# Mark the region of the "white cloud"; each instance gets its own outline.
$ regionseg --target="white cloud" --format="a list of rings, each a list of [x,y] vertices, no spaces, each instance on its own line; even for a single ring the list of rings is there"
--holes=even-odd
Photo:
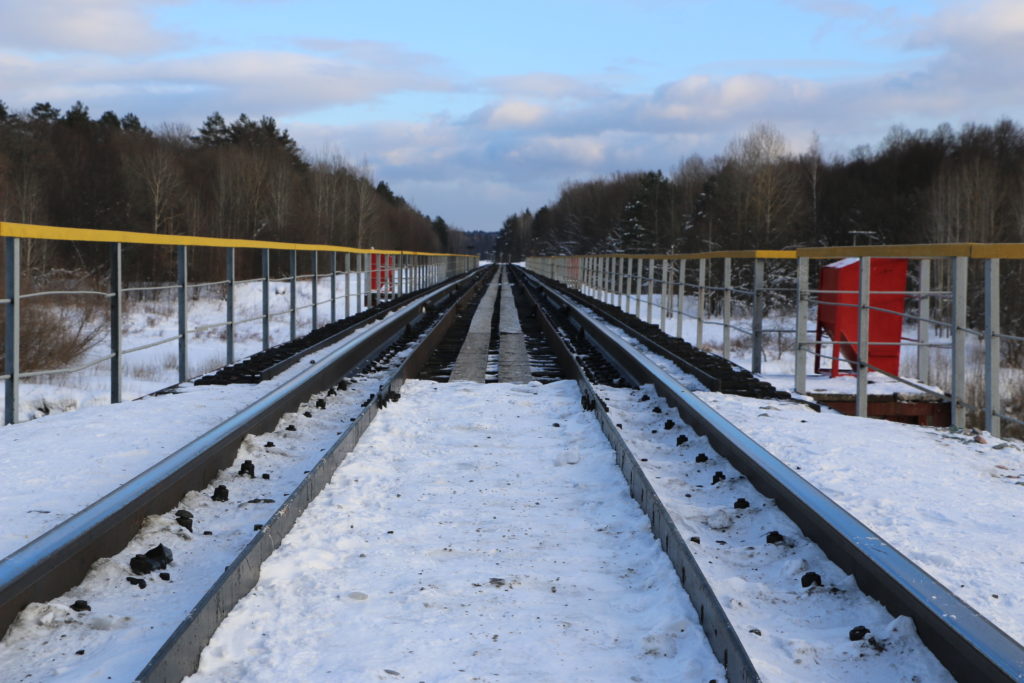
[[[176,4],[173,0],[146,1],[130,0],[92,0],[85,2],[78,0],[0,0],[0,41],[7,49],[16,48],[29,51],[86,52],[111,55],[152,54],[179,44],[183,36],[154,28],[146,14],[147,5]]]
[[[1006,42],[1019,50],[1024,47],[1024,6],[1019,0],[985,0],[981,2],[958,2],[946,7],[924,22],[924,26],[914,32],[908,41],[910,47],[933,47],[946,48],[958,46],[980,46]],[[1017,52],[1017,59],[1021,59],[1021,53]]]
[[[311,153],[329,143],[357,162],[365,159],[399,192],[412,187],[421,209],[467,227],[496,227],[506,214],[550,201],[563,180],[587,178],[620,170],[671,169],[689,153],[714,154],[755,122],[772,121],[793,141],[805,141],[812,130],[818,131],[828,152],[877,141],[891,124],[934,125],[942,121],[991,120],[1000,115],[1024,117],[1024,82],[1016,76],[1024,49],[1024,1],[986,0],[977,5],[957,0],[908,29],[905,16],[885,27],[892,42],[905,47],[908,60],[875,77],[818,79],[781,77],[747,62],[714,73],[686,73],[645,93],[628,86],[552,73],[535,73],[469,80],[443,60],[386,42],[303,40],[297,50],[253,50],[184,58],[168,54],[124,61],[90,53],[32,59],[24,50],[13,51],[9,25],[1,26],[0,96],[17,108],[47,99],[62,107],[80,98],[96,111],[135,111],[149,124],[178,120],[196,122],[215,109],[230,117],[239,112],[276,115]],[[289,118],[333,107],[383,101],[394,95],[410,97],[409,93],[436,94],[434,114],[378,123],[337,127],[287,123]],[[820,6],[824,15],[862,20],[884,16],[861,2],[839,2]],[[146,33],[145,15],[133,3],[108,1],[100,6],[123,13]],[[474,112],[448,110],[461,96],[473,103]],[[810,9],[809,0],[786,0]]]
[[[485,115],[487,127],[494,129],[517,128],[533,126],[543,120],[548,111],[547,107],[528,102],[515,100],[502,102],[488,109]]]

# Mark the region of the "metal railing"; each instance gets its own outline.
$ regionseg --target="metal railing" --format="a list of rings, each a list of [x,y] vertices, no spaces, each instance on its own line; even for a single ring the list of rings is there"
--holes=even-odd
[[[289,340],[299,336],[297,313],[311,308],[311,329],[354,315],[374,305],[425,288],[478,266],[476,255],[362,249],[325,245],[163,235],[122,231],[61,228],[0,222],[0,234],[4,239],[4,312],[4,367],[2,376],[5,388],[4,425],[18,422],[20,385],[24,379],[65,375],[110,363],[110,401],[115,404],[123,399],[124,356],[160,345],[176,343],[178,382],[189,380],[189,336],[222,328],[225,341],[224,365],[236,362],[236,329],[242,324],[262,322],[261,339],[264,351],[272,345],[271,323],[275,316],[288,316]],[[109,302],[109,350],[76,366],[24,371],[21,365],[23,300],[39,297],[57,297],[66,295],[100,297]],[[62,290],[21,292],[26,277],[21,260],[23,240],[108,243],[109,290]],[[177,334],[124,349],[123,325],[127,296],[172,292],[177,305]],[[176,282],[125,286],[123,246],[127,244],[174,248]],[[213,286],[224,289],[225,319],[189,326],[189,298],[200,288]],[[189,249],[210,248],[224,251],[224,279],[213,282],[189,281]],[[258,315],[236,320],[236,295],[239,285],[261,283],[261,310]],[[253,250],[258,254],[260,277],[236,280],[236,256],[240,250]],[[289,305],[283,310],[271,310],[270,287],[275,282],[287,284]],[[283,253],[288,262],[285,277],[271,278],[271,255]],[[297,295],[299,282],[309,280],[311,301],[300,306]],[[299,253],[309,255],[308,271],[299,272]],[[92,262],[91,267],[102,271],[102,264]],[[326,261],[328,272],[321,272],[320,265]]]
[[[1005,366],[1003,342],[1024,344],[1024,338],[1002,332],[1000,317],[1000,261],[1024,259],[1024,244],[965,244],[909,245],[706,252],[693,254],[613,254],[527,258],[527,268],[621,309],[682,339],[685,318],[694,322],[687,334],[695,347],[710,347],[732,360],[738,347],[750,348],[749,369],[762,375],[767,335],[777,336],[779,349],[788,346],[793,350],[792,391],[807,393],[808,363],[815,358],[832,361],[834,356],[815,348],[831,346],[840,340],[830,340],[823,345],[810,337],[816,330],[808,327],[820,302],[835,307],[852,306],[857,309],[857,338],[843,343],[857,350],[854,358],[839,358],[856,377],[855,412],[862,417],[868,415],[868,373],[876,373],[920,392],[950,401],[952,426],[964,429],[969,413],[979,416],[979,426],[999,437],[1004,421],[1024,425],[1020,417],[1006,413],[1000,375]],[[870,341],[870,311],[893,312],[871,305],[871,294],[902,294],[910,302],[903,314],[903,327],[915,330],[915,335],[890,342]],[[912,269],[910,289],[891,292],[870,291],[871,258],[906,258]],[[830,260],[857,258],[861,275],[856,290],[823,290],[811,275]],[[888,344],[915,349],[917,377],[893,375],[870,363],[869,350]],[[971,301],[983,307],[980,330],[968,326],[968,308]],[[828,301],[828,295],[856,295],[856,304]],[[970,378],[980,389],[980,400],[969,400]],[[708,327],[720,327],[721,339],[709,340]],[[982,357],[981,363],[970,363],[974,355]]]

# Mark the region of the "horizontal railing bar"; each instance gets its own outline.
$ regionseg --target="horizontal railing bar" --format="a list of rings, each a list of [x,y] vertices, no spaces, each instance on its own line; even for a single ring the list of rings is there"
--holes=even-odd
[[[48,375],[63,374],[68,374],[85,370],[110,360],[114,354],[108,354],[81,366],[38,371],[24,372],[19,373],[19,377],[24,378],[28,378]]]
[[[59,295],[96,295],[105,298],[112,298],[115,294],[108,292],[104,292],[88,290],[74,291],[54,291],[34,292],[20,295],[18,299],[23,300],[42,296]],[[10,302],[7,299],[4,303]]]
[[[127,354],[151,348],[167,343],[179,340],[182,335],[176,335],[143,345],[131,348],[126,350],[122,350],[122,355],[127,355]]]
[[[153,285],[129,287],[122,288],[122,292],[131,292],[154,291],[162,291],[180,288],[178,284],[168,284],[166,285]]]

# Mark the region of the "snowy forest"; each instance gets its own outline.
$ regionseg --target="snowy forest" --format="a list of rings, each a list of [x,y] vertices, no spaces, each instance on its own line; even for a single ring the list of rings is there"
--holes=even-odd
[[[118,115],[110,110],[95,119],[81,101],[63,112],[48,103],[39,103],[26,112],[13,112],[0,101],[0,220],[22,223],[216,237],[331,244],[367,248],[459,253],[472,250],[480,238],[449,227],[443,218],[424,215],[381,181],[375,184],[367,166],[354,166],[339,155],[308,156],[271,116],[253,119],[244,114],[229,123],[218,112],[208,116],[198,132],[177,123],[148,128],[133,114]],[[49,244],[23,252],[26,272],[44,273],[59,269],[75,271],[88,267],[88,250],[98,247]],[[218,279],[221,258],[206,264],[201,254],[192,262],[196,277]]]
[[[681,160],[669,176],[660,171],[627,172],[591,181],[566,183],[554,204],[512,215],[505,220],[499,236],[499,252],[515,262],[529,255],[605,253],[686,253],[742,249],[779,249],[807,246],[960,242],[1024,242],[1024,127],[1007,119],[991,125],[967,123],[958,132],[946,123],[930,131],[894,127],[876,147],[860,146],[845,154],[826,155],[816,137],[803,153],[793,153],[780,131],[770,124],[758,124],[730,143],[722,153],[707,159],[696,154]]]

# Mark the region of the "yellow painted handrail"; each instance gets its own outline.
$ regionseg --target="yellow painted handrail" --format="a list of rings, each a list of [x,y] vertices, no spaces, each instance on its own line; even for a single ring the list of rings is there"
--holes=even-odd
[[[732,258],[765,259],[794,259],[800,257],[815,259],[836,259],[856,257],[894,257],[919,258],[966,257],[976,259],[1024,259],[1024,243],[945,243],[941,244],[880,245],[798,248],[794,250],[755,250],[721,251],[681,254],[596,254],[531,258],[565,258],[578,257],[676,260]]]
[[[367,253],[426,256],[472,256],[467,254],[450,254],[389,250],[367,249],[329,245],[202,237],[135,232],[127,231],[71,228],[0,222],[0,237],[14,237],[30,239],[116,243],[233,248],[243,248],[330,252],[367,254]]]

